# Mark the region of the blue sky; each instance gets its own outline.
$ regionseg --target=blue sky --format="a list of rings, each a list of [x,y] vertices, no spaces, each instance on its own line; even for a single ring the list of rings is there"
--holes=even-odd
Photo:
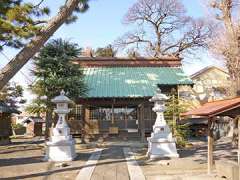
[[[79,44],[80,47],[86,47],[88,46],[94,48],[103,47],[111,43],[116,39],[129,30],[128,26],[122,24],[122,20],[129,7],[138,0],[90,0],[90,8],[85,14],[80,14],[77,22],[70,25],[64,25],[56,32],[52,38],[60,38],[68,39]],[[215,64],[216,66],[216,61],[213,61],[211,57],[205,52],[198,52],[195,57],[187,58],[185,60],[184,66],[183,66],[186,73],[189,74],[193,73],[208,65]],[[202,0],[182,0],[182,1],[186,8],[189,16],[200,17],[204,17],[204,11],[201,2]],[[23,72],[18,74],[12,79],[15,81],[25,86],[29,85],[33,79],[30,73],[31,65],[30,61],[21,71]],[[51,15],[54,15],[58,9],[60,4],[61,4],[66,0],[46,0],[46,4],[50,7],[51,11]],[[4,53],[10,58],[14,57],[18,50],[8,49],[4,49]],[[0,53],[0,68],[4,66],[7,62],[7,59]],[[40,0],[34,0],[31,2],[37,2]],[[27,80],[23,73],[28,76]]]
[[[129,7],[137,0],[90,0],[90,9],[84,14],[79,15],[79,19],[76,23],[69,25],[65,25],[60,28],[55,35],[55,37],[61,37],[72,40],[72,41],[77,42],[81,46],[85,47],[90,46],[94,48],[105,46],[113,42],[117,38],[130,29],[130,27],[122,24],[122,20]],[[203,16],[202,8],[198,0],[182,0],[190,16],[199,17]],[[57,1],[52,1],[51,7],[57,7]]]

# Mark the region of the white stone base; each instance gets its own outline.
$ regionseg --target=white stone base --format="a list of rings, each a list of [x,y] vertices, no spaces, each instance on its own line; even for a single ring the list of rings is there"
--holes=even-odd
[[[178,152],[177,154],[176,146],[174,141],[157,141],[156,139],[148,138],[148,149],[147,156],[151,159],[164,158],[162,157],[178,158],[179,156]]]
[[[72,141],[68,141],[62,142],[62,141],[57,143],[47,142],[47,148],[46,155],[45,159],[49,161],[56,161],[54,162],[63,161],[71,161],[76,158],[75,147],[75,143],[73,139]]]

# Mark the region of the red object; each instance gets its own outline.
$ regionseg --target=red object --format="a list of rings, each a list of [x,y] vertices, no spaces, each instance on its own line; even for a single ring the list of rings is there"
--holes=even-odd
[[[234,109],[240,107],[240,97],[236,98],[230,99],[216,101],[210,102],[207,103],[198,108],[182,114],[182,116],[188,116],[192,115],[201,116],[205,116],[212,117],[220,114]]]

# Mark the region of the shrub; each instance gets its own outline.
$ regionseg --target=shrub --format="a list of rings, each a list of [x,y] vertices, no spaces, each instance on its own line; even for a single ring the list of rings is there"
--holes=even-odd
[[[23,128],[25,127],[21,124],[12,124],[12,127],[14,130]]]

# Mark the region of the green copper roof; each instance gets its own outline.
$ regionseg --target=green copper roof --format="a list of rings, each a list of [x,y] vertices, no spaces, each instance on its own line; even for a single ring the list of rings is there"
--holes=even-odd
[[[90,67],[84,68],[85,80],[89,90],[87,97],[91,98],[96,97],[94,98],[107,97],[149,97],[154,95],[157,85],[185,85],[192,84],[192,81],[184,73],[181,68],[167,67]]]

